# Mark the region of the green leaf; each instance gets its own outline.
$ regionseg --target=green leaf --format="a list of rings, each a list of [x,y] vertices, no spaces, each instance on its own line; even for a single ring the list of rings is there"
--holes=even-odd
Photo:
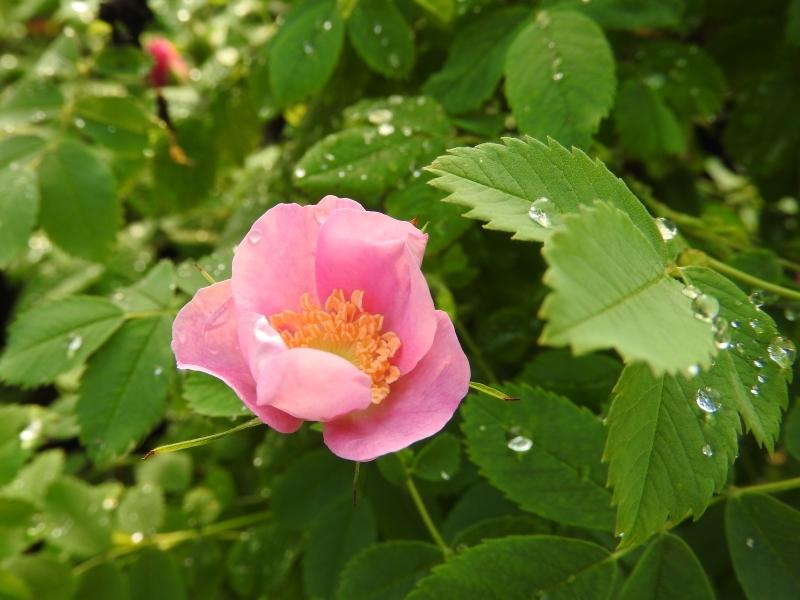
[[[789,506],[769,496],[760,494],[743,494],[727,500],[725,516],[725,526],[729,550],[737,577],[749,600],[771,600],[779,598],[795,598],[800,596],[800,546],[797,542],[800,537],[800,512]]]
[[[180,568],[168,553],[148,548],[138,552],[137,558],[129,572],[130,579],[131,599],[136,600],[140,599],[157,600],[184,600],[186,596],[184,584],[182,580]]]
[[[0,378],[10,383],[26,386],[35,386],[50,382],[58,375],[81,364],[119,328],[123,321],[122,311],[112,303],[102,298],[86,296],[72,296],[51,303],[40,305],[21,315],[10,325],[8,344],[0,359]]]
[[[584,0],[544,0],[543,7],[558,9],[571,9],[578,10],[591,17],[599,24],[605,28],[614,29],[631,29],[669,27],[675,27],[681,24],[683,15],[686,6],[686,0],[660,0],[656,2],[649,0],[592,0],[588,2]]]
[[[45,146],[45,140],[37,136],[29,135],[13,136],[0,140],[0,168],[4,169],[9,166],[14,170],[27,166],[31,159]]]
[[[55,546],[71,554],[87,557],[103,552],[111,546],[111,531],[110,520],[102,506],[102,493],[76,478],[65,476],[50,485],[45,496],[45,507],[49,526],[48,541]]]
[[[610,530],[613,522],[613,512],[610,505],[611,495],[605,488],[606,470],[600,461],[604,440],[604,432],[601,422],[588,411],[577,407],[562,397],[526,386],[505,386],[505,391],[522,399],[516,402],[505,402],[471,394],[462,410],[468,455],[491,483],[524,509],[555,521],[593,529]]]
[[[39,453],[19,471],[14,480],[0,490],[3,496],[28,500],[37,504],[42,501],[48,488],[52,482],[59,478],[63,470],[65,459],[64,452],[58,448]]]
[[[652,543],[637,564],[634,570],[626,581],[620,596],[620,600],[641,600],[646,598],[650,600],[714,600],[715,595],[701,564],[689,546],[680,538],[673,535],[665,534]]]
[[[549,536],[512,536],[502,539],[490,540],[457,555],[441,566],[434,568],[432,574],[419,582],[416,590],[408,596],[408,600],[439,600],[443,598],[498,598],[498,585],[502,586],[501,597],[509,599],[525,599],[533,597],[574,598],[604,600],[611,596],[616,575],[616,566],[607,551],[597,545],[579,540]]]
[[[405,77],[413,66],[415,51],[413,41],[413,32],[392,0],[359,0],[351,14],[347,24],[349,37],[356,51],[372,70],[388,77]]]
[[[567,146],[575,145],[585,147],[599,126],[600,120],[608,114],[613,104],[616,85],[614,57],[602,31],[592,20],[578,13],[562,11],[548,12],[542,11],[537,14],[535,22],[528,25],[516,38],[508,50],[505,66],[506,85],[505,92],[520,130],[535,137],[542,138],[550,136]]]
[[[174,302],[176,285],[175,280],[175,271],[171,262],[167,260],[163,260],[150,269],[146,275],[131,286],[117,291],[111,296],[114,302],[127,312],[138,312],[157,311],[170,308]]]
[[[295,168],[293,181],[299,187],[312,194],[335,194],[365,199],[381,195],[399,181],[404,179],[444,150],[444,138],[449,130],[449,124],[440,106],[434,101],[425,97],[408,97],[394,96],[388,99],[362,101],[345,112],[345,129],[324,138],[308,150]]]
[[[53,558],[39,555],[23,555],[12,558],[3,565],[5,569],[23,581],[31,592],[31,597],[37,600],[70,600],[75,590],[75,580],[69,567],[65,564],[57,561]]]
[[[713,366],[706,375],[707,382],[724,395],[723,401],[739,412],[747,430],[751,432],[758,442],[772,452],[780,431],[782,411],[788,406],[787,379],[791,379],[792,369],[778,364],[769,355],[769,345],[780,340],[778,331],[772,318],[753,304],[741,289],[723,276],[709,269],[698,267],[689,267],[683,271],[688,280],[704,293],[717,299],[720,305],[719,315],[728,325],[731,336],[729,347],[718,354]]]
[[[199,372],[186,372],[183,381],[183,396],[192,410],[199,414],[214,417],[231,417],[249,415],[251,413],[232,389],[223,382],[215,377]]]
[[[447,60],[442,69],[431,76],[423,87],[425,93],[437,99],[450,114],[460,114],[480,107],[483,102],[492,96],[502,76],[508,48],[530,13],[530,9],[523,7],[507,7],[484,16],[458,31],[449,51]]]
[[[138,484],[143,485],[158,486],[166,492],[181,492],[187,489],[191,483],[193,472],[193,462],[190,453],[169,453],[150,457],[136,466],[136,480]]]
[[[25,584],[24,579],[4,569],[0,571],[0,597],[3,600],[33,600],[30,588]]]
[[[415,3],[430,13],[440,21],[445,24],[449,23],[452,20],[456,13],[456,7],[455,0],[414,0]]]
[[[800,462],[800,403],[796,402],[787,414],[785,428],[785,445],[789,454]]]
[[[430,441],[426,443],[416,455],[412,466],[413,474],[422,479],[435,482],[447,481],[459,471],[461,460],[461,443],[458,437],[452,434],[445,432],[437,435]]]
[[[622,545],[638,544],[663,527],[668,520],[676,522],[691,514],[697,518],[703,513],[713,493],[721,490],[726,481],[729,468],[736,456],[740,426],[736,411],[726,403],[713,413],[704,412],[697,402],[698,391],[713,384],[706,372],[688,379],[682,376],[661,375],[657,378],[646,364],[634,363],[625,368],[615,389],[613,401],[608,418],[609,429],[604,458],[609,462],[608,483],[614,488],[614,503],[618,506],[616,530]]]
[[[151,118],[140,103],[129,97],[123,96],[109,96],[86,96],[78,98],[75,104],[75,118],[72,124],[83,134],[100,144],[118,153],[140,155],[148,142],[147,135]]]
[[[238,596],[245,599],[255,598],[270,594],[280,587],[292,568],[301,549],[300,541],[296,534],[290,533],[274,524],[253,528],[240,537],[233,545],[227,556],[227,571],[229,585]]]
[[[27,169],[13,169],[9,166],[0,170],[0,189],[4,190],[0,198],[0,267],[6,266],[10,260],[14,258],[27,248],[27,242],[34,228],[39,207],[38,187],[35,173]]]
[[[592,208],[583,208],[579,216],[565,216],[564,223],[546,241],[543,253],[550,266],[543,279],[553,291],[542,304],[540,316],[548,320],[540,339],[540,343],[558,346],[570,345],[575,355],[606,348],[615,348],[626,361],[646,361],[656,373],[682,371],[695,364],[707,366],[716,350],[710,324],[695,317],[690,299],[682,293],[682,284],[667,275],[668,263],[663,251],[656,250],[624,212],[607,203],[597,202]]]
[[[105,258],[114,239],[121,216],[113,177],[107,166],[81,144],[72,140],[64,140],[44,155],[38,169],[41,200],[40,218],[41,224],[51,239],[69,253],[99,262]]]
[[[75,598],[96,599],[105,598],[117,600],[128,600],[129,596],[126,578],[115,564],[110,562],[105,562],[91,568],[80,575]]]
[[[19,125],[27,122],[40,123],[54,117],[61,109],[64,102],[64,98],[57,85],[49,81],[32,78],[23,80],[21,83],[5,92],[0,102],[0,127],[3,127],[5,132],[12,132]]]
[[[126,454],[144,437],[161,418],[165,408],[169,380],[165,370],[174,360],[170,351],[171,321],[167,316],[129,321],[111,338],[103,350],[90,361],[82,381],[77,410],[82,440],[90,457],[97,463],[104,463]]]
[[[340,581],[336,596],[337,600],[403,600],[412,589],[415,583],[429,572],[430,568],[442,561],[442,553],[436,546],[422,542],[397,540],[371,546],[358,554],[348,562],[341,574]]]
[[[449,150],[450,154],[438,157],[428,169],[437,176],[430,184],[449,193],[445,200],[472,209],[463,216],[486,221],[486,228],[514,233],[512,238],[527,241],[544,241],[553,230],[540,225],[528,216],[533,202],[543,197],[551,200],[561,214],[576,212],[580,206],[589,205],[599,198],[612,203],[629,215],[636,226],[660,255],[666,256],[666,250],[652,218],[643,206],[620,179],[615,176],[598,160],[592,160],[580,150],[574,149],[571,153],[552,139],[547,145],[531,138],[524,139],[504,138],[502,144],[486,143],[473,148],[462,147]]]
[[[501,538],[513,535],[524,535],[547,534],[552,533],[553,527],[547,522],[528,515],[507,515],[483,520],[463,529],[453,538],[452,545],[460,551],[464,546],[475,546],[488,539]]]
[[[311,530],[307,549],[303,559],[303,578],[307,594],[313,598],[332,598],[336,589],[339,574],[344,566],[357,553],[375,542],[377,537],[375,519],[369,502],[363,499],[354,506],[351,499],[344,499],[329,508],[319,516]]]
[[[666,155],[676,155],[682,153],[686,146],[686,131],[674,113],[650,87],[641,82],[632,79],[626,81],[620,88],[614,114],[615,127],[622,146],[628,155],[646,160],[656,159]]]
[[[446,541],[451,542],[458,533],[472,526],[492,518],[498,518],[509,515],[513,515],[519,512],[513,503],[506,499],[498,489],[482,480],[464,492],[457,501],[452,509],[447,515],[441,526],[441,532]]]
[[[283,476],[276,482],[272,497],[272,506],[279,521],[283,526],[296,529],[305,529],[322,511],[344,499],[352,499],[353,463],[336,458],[325,449],[307,453],[291,464]]]
[[[302,101],[323,88],[335,69],[343,43],[344,26],[338,13],[335,0],[305,0],[290,12],[285,22],[278,32],[272,44],[269,59],[269,75],[272,88],[278,101],[284,106]]]
[[[131,534],[140,533],[146,536],[154,534],[163,524],[165,513],[165,503],[161,489],[149,483],[145,483],[134,487],[128,488],[116,512],[117,525],[120,530]]]

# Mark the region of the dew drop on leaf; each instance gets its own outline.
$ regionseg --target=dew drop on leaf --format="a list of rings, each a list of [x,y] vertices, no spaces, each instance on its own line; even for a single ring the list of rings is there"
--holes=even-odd
[[[796,349],[794,343],[790,340],[781,336],[777,336],[770,343],[767,348],[770,359],[783,369],[789,369],[794,362],[796,355]]]
[[[661,236],[664,241],[668,241],[674,239],[678,232],[677,226],[670,220],[662,217],[656,219],[656,225]]]
[[[712,414],[716,412],[721,408],[720,393],[716,390],[708,386],[699,389],[696,394],[696,402],[699,408],[706,413]]]
[[[67,344],[67,354],[68,358],[74,357],[77,352],[81,347],[83,342],[83,339],[81,335],[72,333],[69,337]]]
[[[515,452],[522,453],[526,453],[532,448],[533,444],[532,440],[526,437],[518,435],[509,440],[507,444],[508,448]]]
[[[547,228],[551,228],[558,224],[560,220],[560,211],[558,207],[553,201],[546,197],[540,197],[531,204],[528,213],[529,218],[542,227]]]
[[[764,293],[760,290],[754,290],[749,296],[749,300],[754,306],[758,308],[762,307],[765,303],[765,298]]]
[[[705,294],[701,294],[695,298],[692,303],[692,307],[695,317],[700,320],[706,322],[711,323],[714,318],[718,315],[719,309],[719,302],[715,297]]]
[[[683,295],[692,300],[693,300],[703,294],[696,286],[690,285],[686,285],[682,290]]]
[[[703,446],[701,450],[703,455],[707,457],[711,457],[714,455],[714,451],[711,445],[707,444]]]
[[[383,123],[378,126],[377,131],[379,135],[383,136],[387,136],[393,134],[395,130],[394,126],[390,123]]]

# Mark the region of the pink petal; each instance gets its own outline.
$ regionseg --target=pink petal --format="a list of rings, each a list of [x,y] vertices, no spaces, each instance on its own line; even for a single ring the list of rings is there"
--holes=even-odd
[[[429,288],[419,266],[427,237],[409,223],[397,220],[380,213],[336,210],[320,228],[317,249],[316,277],[318,297],[324,300],[334,289],[341,288],[347,295],[357,289],[364,290],[364,306],[367,311],[384,315],[384,331],[394,331],[399,337],[402,345],[394,360],[402,374],[409,372],[429,349],[436,329],[435,311]]]
[[[324,441],[333,453],[343,458],[356,461],[369,461],[379,456],[400,450],[419,440],[430,436],[441,430],[453,415],[460,402],[467,394],[470,377],[469,363],[457,339],[452,323],[444,311],[436,311],[437,325],[436,334],[430,350],[413,370],[392,385],[390,395],[379,404],[358,413],[341,417],[324,425]]]
[[[179,368],[205,372],[222,380],[233,389],[244,403],[264,422],[280,432],[287,433],[295,431],[300,425],[301,421],[271,407],[256,406],[256,386],[248,365],[241,351],[237,334],[239,315],[231,295],[231,280],[226,280],[198,290],[193,299],[181,309],[174,321],[172,347]]]
[[[268,316],[287,309],[298,310],[300,298],[304,293],[310,293],[313,300],[317,300],[314,268],[318,234],[320,226],[330,214],[339,209],[345,209],[349,212],[363,211],[363,207],[355,201],[326,195],[317,205],[277,204],[255,222],[235,253],[232,268],[232,288],[238,309]]]
[[[345,359],[331,353],[309,348],[295,348],[276,353],[260,366],[258,384],[258,404],[271,406],[301,419],[319,421],[326,421],[355,410],[362,410],[371,404],[371,378]]]

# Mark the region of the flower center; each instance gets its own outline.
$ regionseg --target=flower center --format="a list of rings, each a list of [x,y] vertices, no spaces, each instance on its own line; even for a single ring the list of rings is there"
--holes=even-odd
[[[331,352],[348,360],[372,378],[372,403],[379,404],[389,393],[390,385],[400,377],[399,369],[391,364],[391,360],[401,346],[400,338],[392,331],[383,332],[383,315],[366,312],[363,308],[363,290],[355,290],[348,301],[342,289],[335,289],[321,307],[313,303],[309,294],[303,294],[300,299],[301,311],[288,310],[272,315],[269,319],[271,326],[280,334],[288,348],[305,347]]]

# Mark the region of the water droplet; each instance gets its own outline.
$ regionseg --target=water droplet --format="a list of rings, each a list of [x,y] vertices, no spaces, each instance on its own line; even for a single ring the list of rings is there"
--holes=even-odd
[[[26,428],[19,433],[19,438],[22,448],[29,449],[33,447],[41,434],[43,427],[43,423],[41,419],[36,418],[31,421]]]
[[[306,55],[310,55],[314,53],[314,47],[308,42],[304,42],[303,44],[303,48],[304,52]]]
[[[110,511],[114,509],[119,504],[116,498],[112,496],[108,496],[102,500],[102,508],[105,510]]]
[[[720,351],[726,349],[730,346],[731,338],[731,332],[728,326],[728,322],[725,318],[717,316],[712,323],[712,329],[714,336],[715,344]]]
[[[154,369],[154,375],[157,377],[161,376],[163,372],[163,367],[162,367],[159,365],[157,365]]]
[[[760,322],[756,319],[753,319],[749,321],[749,325],[751,329],[752,329],[754,333],[758,334],[763,332],[763,329]]]
[[[711,445],[707,444],[703,446],[701,450],[703,455],[707,457],[711,457],[714,455],[714,451]]]
[[[746,546],[751,549],[754,548],[755,544],[755,542],[753,538],[752,537],[748,537],[745,542]]]
[[[561,215],[560,210],[553,201],[546,197],[540,197],[531,204],[528,213],[529,218],[542,227],[547,228],[551,228],[558,224]]]
[[[687,374],[691,377],[697,376],[699,374],[700,370],[700,366],[698,364],[694,364],[689,366],[686,370]]]
[[[75,117],[74,122],[75,127],[79,129],[83,129],[86,125],[85,121],[81,118],[76,118]]]
[[[324,31],[330,31],[332,28],[332,22],[328,20],[327,20],[323,22],[322,26]]]
[[[261,231],[257,229],[252,229],[247,237],[248,242],[256,246],[262,239],[262,235]]]
[[[668,241],[674,239],[678,232],[677,226],[670,220],[662,217],[656,218],[656,225],[661,236],[664,241]]]
[[[387,123],[392,120],[393,114],[391,110],[385,109],[378,109],[368,112],[367,118],[370,123],[378,125],[383,123]]]
[[[737,329],[741,326],[740,325],[739,321],[735,320],[734,320],[732,321],[731,321],[730,325],[732,328]]]
[[[259,468],[263,466],[264,462],[262,458],[263,457],[257,456],[253,458],[253,466],[257,468]]]
[[[144,538],[144,534],[141,532],[136,532],[132,534],[131,535],[131,542],[134,544],[138,544],[142,542]]]
[[[552,77],[553,81],[561,81],[564,77],[564,73],[560,71],[557,71],[552,74]]]
[[[696,286],[692,285],[686,285],[682,290],[683,295],[692,300],[700,296],[702,293]]]
[[[721,408],[720,393],[716,390],[708,386],[699,389],[696,394],[696,403],[700,409],[707,413],[711,414],[716,412]]]
[[[445,471],[441,471],[440,474],[441,479],[445,481],[449,481],[451,479],[451,475]]]
[[[760,290],[754,290],[749,296],[749,300],[754,306],[758,308],[762,307],[765,303],[765,298],[764,293]]]
[[[67,358],[73,358],[82,345],[83,339],[81,335],[73,333],[69,337],[67,343]]]
[[[758,369],[762,369],[764,367],[764,363],[760,359],[756,359],[752,361],[753,366]]]
[[[758,386],[759,385],[754,385],[750,387],[749,391],[751,395],[755,396],[759,396],[760,394],[760,390]]]
[[[529,451],[533,446],[533,442],[528,438],[520,435],[516,435],[516,436],[510,439],[507,444],[507,447],[513,451],[520,453],[525,453]]]
[[[796,354],[796,349],[794,343],[790,340],[781,336],[778,336],[772,340],[768,346],[768,352],[770,359],[783,369],[787,369],[791,367],[795,360]]]
[[[718,315],[719,309],[719,302],[715,297],[705,294],[701,294],[692,301],[692,308],[694,312],[694,316],[699,320],[710,323]]]
[[[763,374],[759,374],[757,377],[757,379],[758,383],[762,384],[766,383],[767,379]]]
[[[373,32],[375,35],[379,35],[381,34],[383,29],[381,24],[375,24],[373,28]]]
[[[297,167],[294,171],[294,175],[296,178],[301,179],[306,176],[306,170],[301,167]]]
[[[377,131],[379,135],[383,136],[387,136],[393,134],[395,130],[394,126],[390,123],[383,123],[378,126]]]

